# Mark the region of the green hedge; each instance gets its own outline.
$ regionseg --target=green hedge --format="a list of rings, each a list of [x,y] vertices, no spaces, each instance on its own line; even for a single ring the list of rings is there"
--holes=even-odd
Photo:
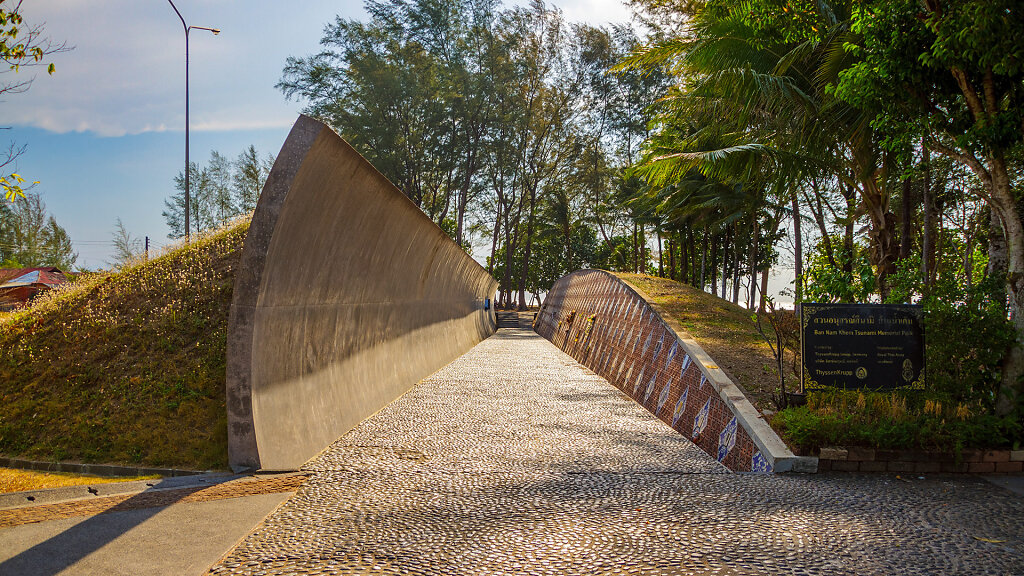
[[[898,394],[865,393],[836,391],[832,393],[809,393],[807,405],[783,410],[772,416],[771,425],[789,444],[801,452],[808,453],[824,446],[862,446],[886,449],[915,449],[959,452],[964,449],[984,448],[988,449],[1005,448],[1020,449],[1022,426],[1016,415],[1001,417],[992,414],[979,404],[948,404],[920,397],[909,397]]]

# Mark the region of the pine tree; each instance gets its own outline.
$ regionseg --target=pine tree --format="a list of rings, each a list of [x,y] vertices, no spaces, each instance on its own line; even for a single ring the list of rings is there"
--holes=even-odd
[[[0,206],[0,261],[5,266],[37,267],[54,266],[69,272],[77,259],[70,237],[66,232],[47,211],[46,207],[39,194],[27,192],[8,206]]]
[[[260,194],[268,176],[274,160],[270,156],[261,160],[255,147],[251,145],[241,153],[235,163],[235,170],[233,178],[233,190],[236,204],[239,213],[248,213],[255,209]]]
[[[121,269],[139,257],[143,250],[142,241],[138,238],[133,238],[123,224],[121,219],[117,217],[113,233],[115,253],[112,261],[106,263],[117,269]]]

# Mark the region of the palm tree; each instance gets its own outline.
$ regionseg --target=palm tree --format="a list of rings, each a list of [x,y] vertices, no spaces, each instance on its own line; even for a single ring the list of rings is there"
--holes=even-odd
[[[622,62],[618,69],[646,69],[668,65],[682,81],[664,102],[656,120],[662,129],[650,139],[639,173],[655,186],[671,182],[694,170],[711,179],[742,184],[745,190],[764,194],[766,204],[787,205],[808,178],[824,171],[833,175],[837,183],[857,189],[870,222],[872,261],[878,276],[878,289],[884,298],[888,290],[886,279],[895,270],[898,253],[893,214],[888,210],[887,161],[869,124],[870,116],[830,96],[829,88],[852,58],[842,47],[851,38],[849,1],[817,2],[815,10],[782,18],[775,8],[750,2],[723,0],[708,3],[696,14],[684,38],[669,39],[640,50]]]

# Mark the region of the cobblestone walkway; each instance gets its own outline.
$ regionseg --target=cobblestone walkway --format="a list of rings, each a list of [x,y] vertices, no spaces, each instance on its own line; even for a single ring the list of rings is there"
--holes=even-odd
[[[760,476],[732,474],[612,387],[529,330],[503,329],[350,432],[307,466],[312,475],[303,487],[210,572],[214,574],[532,574],[711,574],[876,575],[1024,574],[1024,499],[971,476],[905,480],[889,476],[822,475]]]

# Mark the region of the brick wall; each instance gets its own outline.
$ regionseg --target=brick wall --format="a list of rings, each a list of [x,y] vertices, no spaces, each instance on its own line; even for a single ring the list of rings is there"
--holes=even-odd
[[[593,270],[583,270],[561,278],[549,292],[535,322],[536,331],[574,358],[606,379],[732,471],[772,473],[777,459],[761,451],[756,436],[748,428],[754,408],[743,398],[744,410],[738,410],[734,402],[738,389],[725,390],[721,385],[721,376],[709,372],[718,369],[692,340],[684,341],[635,289],[611,273]]]
[[[1019,474],[1024,472],[1024,451],[997,450],[985,451],[973,450],[965,451],[958,456],[952,453],[943,453],[909,450],[889,450],[858,447],[825,447],[820,450],[819,471],[914,473],[914,474],[939,473],[1004,474]]]

